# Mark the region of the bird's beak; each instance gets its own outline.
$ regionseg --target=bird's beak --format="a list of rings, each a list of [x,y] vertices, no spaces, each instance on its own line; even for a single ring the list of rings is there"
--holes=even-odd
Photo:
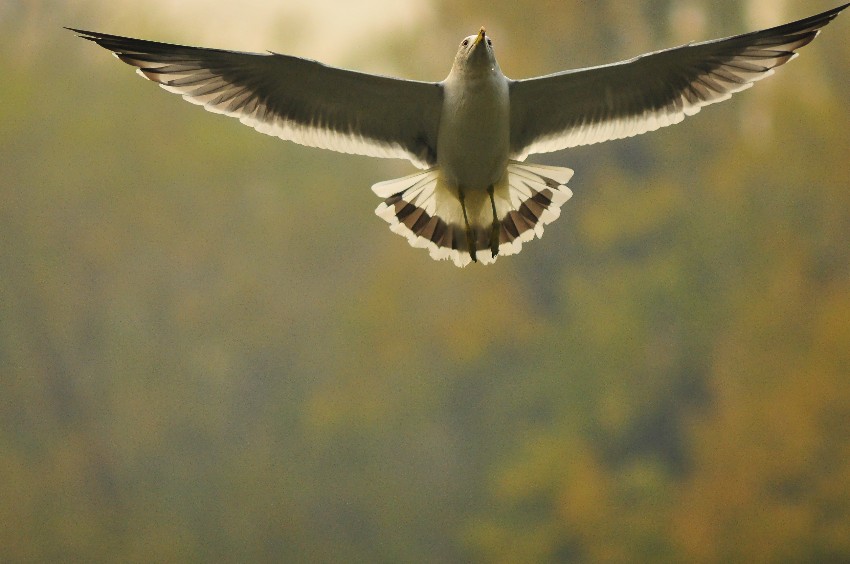
[[[473,44],[473,47],[477,46],[484,39],[486,35],[485,28],[481,27],[479,32]]]

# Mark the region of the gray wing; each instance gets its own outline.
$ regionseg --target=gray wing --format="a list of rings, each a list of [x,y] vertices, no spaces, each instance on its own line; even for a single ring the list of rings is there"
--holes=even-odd
[[[845,5],[806,19],[761,31],[659,51],[614,64],[559,73],[511,83],[511,157],[522,161],[527,155],[633,136],[680,122],[687,116],[696,114],[704,106],[725,100],[771,74],[774,68],[784,64],[796,56],[796,50],[812,41],[821,29],[850,4]]]
[[[136,67],[138,73],[210,111],[232,116],[261,132],[309,146],[377,157],[407,158],[422,169],[436,164],[436,138],[442,99],[442,87],[437,83],[416,82],[362,73],[326,66],[315,61],[273,53],[259,54],[181,46],[72,29],[82,37],[112,51],[122,61]]]

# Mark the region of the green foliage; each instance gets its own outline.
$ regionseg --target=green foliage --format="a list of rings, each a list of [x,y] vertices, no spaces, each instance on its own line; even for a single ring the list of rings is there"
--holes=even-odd
[[[54,26],[34,26],[35,16],[18,6],[0,24],[0,410],[0,556],[2,561],[742,561],[837,561],[850,559],[850,186],[847,173],[850,71],[846,15],[775,78],[678,126],[636,139],[545,156],[539,160],[576,168],[574,196],[545,237],[492,267],[459,270],[410,247],[374,216],[370,183],[407,172],[407,166],[292,146],[195,108],[141,80],[94,47]],[[455,40],[484,23],[493,31],[504,70],[517,77],[626,57],[670,44],[672,2],[648,0],[640,3],[567,1],[528,6],[507,2],[442,3],[434,10],[441,22],[464,22],[457,28],[409,55],[407,76],[450,60]],[[739,2],[712,3],[705,37],[745,31]],[[790,2],[787,17],[803,16],[830,5]]]

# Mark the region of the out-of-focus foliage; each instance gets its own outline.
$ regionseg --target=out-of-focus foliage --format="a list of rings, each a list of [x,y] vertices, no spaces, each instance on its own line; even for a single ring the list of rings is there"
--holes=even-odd
[[[850,559],[850,138],[848,16],[843,16],[776,77],[680,125],[645,137],[546,156],[538,160],[575,167],[574,196],[545,237],[492,267],[457,269],[409,246],[372,215],[371,183],[409,170],[403,165],[295,147],[200,110],[140,80],[101,50],[61,30],[63,11],[20,2],[0,13],[0,518],[0,561],[600,561],[833,561]],[[704,24],[696,38],[674,27],[683,5],[662,0],[522,3],[492,1],[442,2],[420,46],[399,40],[399,66],[447,72],[456,40],[485,23],[494,35],[504,71],[518,77],[629,57],[640,51],[745,31],[746,2],[688,3]],[[830,7],[826,2],[789,1],[785,20]]]

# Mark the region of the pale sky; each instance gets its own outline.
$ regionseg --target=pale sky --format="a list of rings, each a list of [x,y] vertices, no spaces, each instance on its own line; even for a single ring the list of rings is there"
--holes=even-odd
[[[97,14],[98,22],[76,22],[72,24],[83,28],[89,23],[103,26],[99,31],[135,36],[144,34],[145,38],[193,45],[250,51],[270,50],[316,59],[329,64],[344,65],[352,60],[350,49],[367,50],[390,35],[398,36],[406,32],[419,33],[433,22],[430,0],[102,0],[68,0],[68,4],[84,7],[83,13]],[[683,40],[708,39],[696,31],[705,25],[705,10],[710,9],[711,2],[704,0],[680,0],[674,6],[671,16],[678,28],[689,30]],[[782,23],[787,18],[785,0],[744,0],[745,10],[752,30]],[[48,8],[52,0],[31,0]]]
[[[94,7],[105,32],[132,35],[135,29],[150,35],[152,27],[162,26],[162,36],[148,38],[197,45],[249,51],[272,50],[315,59],[332,64],[340,64],[352,58],[345,53],[352,48],[368,48],[388,35],[417,30],[430,16],[429,0],[321,0],[297,1],[265,0],[77,0],[78,5]]]

